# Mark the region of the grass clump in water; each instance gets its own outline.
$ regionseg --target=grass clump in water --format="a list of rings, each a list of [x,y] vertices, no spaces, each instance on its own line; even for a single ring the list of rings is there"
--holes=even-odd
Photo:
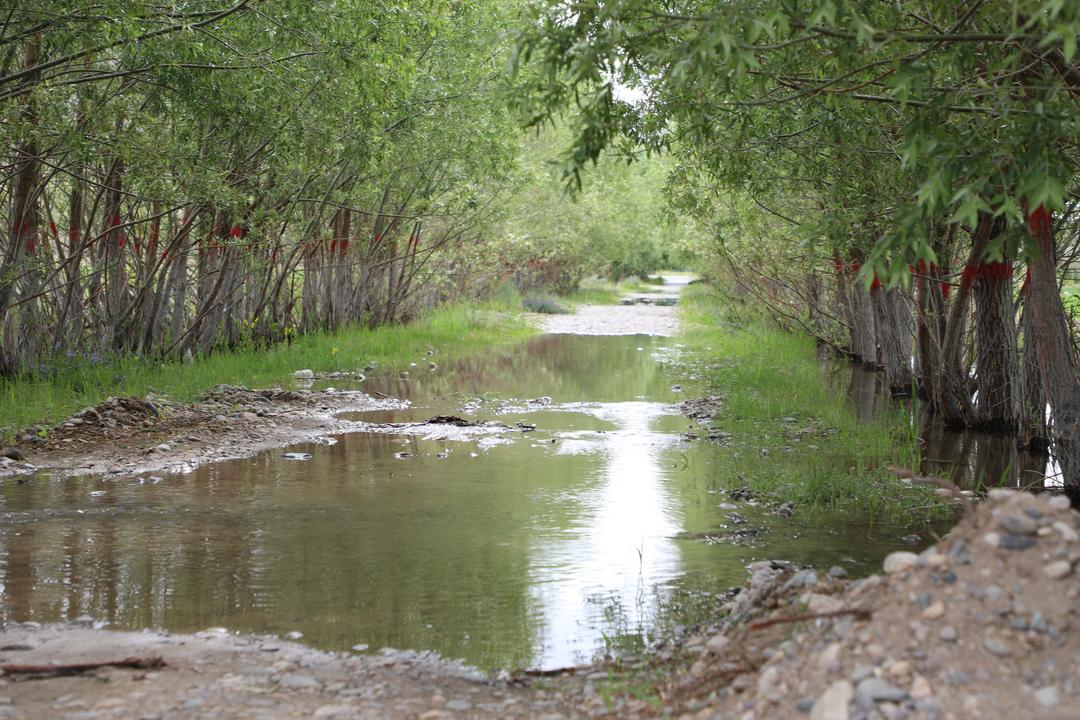
[[[484,347],[523,338],[537,331],[518,314],[494,305],[456,305],[435,310],[408,324],[376,327],[349,327],[336,332],[305,334],[291,343],[268,348],[218,352],[189,363],[155,361],[131,356],[63,358],[48,375],[10,379],[0,378],[0,438],[35,423],[51,424],[87,406],[95,405],[110,396],[158,394],[176,401],[189,401],[215,385],[223,383],[263,388],[288,382],[293,372],[299,369],[328,372],[360,369],[368,365],[378,365],[383,372],[406,367],[411,362],[428,362],[427,351],[435,351],[435,359],[462,355]]]
[[[793,502],[819,509],[864,511],[872,517],[879,512],[941,518],[950,511],[930,490],[902,482],[887,470],[889,465],[918,468],[918,449],[907,414],[896,408],[882,412],[872,421],[860,420],[849,410],[844,392],[826,383],[813,339],[768,326],[763,320],[741,325],[727,321],[722,299],[709,287],[697,284],[683,292],[679,311],[684,322],[683,341],[693,366],[699,367],[708,391],[724,398],[713,424],[720,430],[731,434],[729,452],[719,453],[714,478],[718,486],[732,488],[745,485],[765,500]]]

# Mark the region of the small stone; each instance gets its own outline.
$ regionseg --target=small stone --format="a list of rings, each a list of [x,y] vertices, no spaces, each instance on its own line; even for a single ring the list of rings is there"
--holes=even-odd
[[[895,574],[915,566],[918,561],[918,556],[914,553],[903,551],[897,551],[889,554],[885,559],[883,565],[883,569],[886,574]]]
[[[814,706],[814,700],[811,698],[802,698],[796,702],[796,710],[803,714],[809,714],[812,710]]]
[[[1038,529],[1038,524],[1035,519],[1024,515],[1018,515],[1010,514],[1003,517],[1001,521],[1001,526],[1007,533],[1015,535],[1032,535],[1036,533]]]
[[[818,593],[805,593],[800,599],[807,607],[808,612],[812,614],[826,614],[836,612],[843,609],[843,602],[835,597]]]
[[[927,699],[931,696],[932,692],[929,682],[923,675],[916,674],[911,684],[910,693],[911,697],[917,700]]]
[[[1052,527],[1064,538],[1066,542],[1075,542],[1080,541],[1080,534],[1073,528],[1061,521],[1054,522]]]
[[[355,652],[364,652],[369,649],[369,645],[365,643],[361,643],[359,644],[353,645],[351,649]]]
[[[838,663],[839,655],[842,647],[840,642],[834,642],[825,648],[819,656],[817,662],[818,668],[823,672],[830,672]]]
[[[847,569],[840,566],[832,566],[828,571],[828,576],[835,578],[843,578],[849,575]]]
[[[775,665],[771,665],[764,670],[759,676],[757,684],[757,692],[759,697],[775,702],[780,700],[786,692],[787,689],[782,680],[779,669]]]
[[[357,710],[356,706],[348,705],[325,705],[316,709],[312,716],[317,719],[326,718],[352,717]]]
[[[1072,567],[1068,560],[1058,560],[1047,564],[1043,566],[1043,573],[1050,578],[1055,580],[1064,578],[1071,573]]]
[[[911,676],[911,666],[909,662],[905,660],[901,660],[895,662],[888,666],[886,673],[890,679],[896,682],[905,682]]]
[[[947,557],[943,554],[937,552],[933,552],[925,557],[925,563],[928,567],[935,568],[941,568],[947,565],[948,561]]]
[[[850,720],[849,704],[854,694],[854,688],[848,680],[840,680],[832,683],[829,687],[813,704],[810,715],[811,720]]]
[[[1001,537],[999,548],[1009,550],[1024,550],[1034,546],[1037,542],[1035,538],[1028,536],[1006,534]]]
[[[725,635],[721,634],[715,635],[707,641],[705,646],[707,651],[715,655],[723,654],[731,642]]]
[[[471,710],[473,707],[472,703],[464,700],[455,699],[447,702],[445,706],[448,710],[459,712],[465,712]]]
[[[1059,702],[1059,696],[1057,688],[1053,686],[1047,686],[1035,691],[1033,694],[1037,702],[1044,707],[1055,707]]]
[[[895,686],[881,678],[873,676],[860,681],[855,691],[856,704],[864,710],[869,711],[878,702],[901,702],[908,698],[908,692]]]
[[[988,499],[996,503],[1002,503],[1015,497],[1019,497],[1020,493],[1018,491],[1006,488],[993,488],[988,491],[987,496]]]
[[[321,684],[317,679],[310,675],[295,673],[285,673],[278,682],[280,686],[288,689],[299,690],[317,690],[321,688]]]
[[[303,633],[298,631],[291,631],[285,634],[285,639],[293,641],[299,640],[303,637]]]
[[[922,613],[922,618],[926,620],[935,620],[941,618],[945,613],[945,607],[942,601],[937,601],[927,607]]]
[[[1049,499],[1050,508],[1056,511],[1068,511],[1071,507],[1071,501],[1066,495],[1055,495]]]
[[[293,372],[294,378],[303,380],[314,379],[314,372],[310,369],[303,369]]]
[[[998,547],[1001,541],[1001,537],[999,533],[993,532],[987,532],[982,537],[984,543],[993,547]]]
[[[1011,655],[1012,653],[1008,646],[1001,640],[995,637],[988,637],[983,640],[983,647],[991,653],[999,657],[1006,657]]]

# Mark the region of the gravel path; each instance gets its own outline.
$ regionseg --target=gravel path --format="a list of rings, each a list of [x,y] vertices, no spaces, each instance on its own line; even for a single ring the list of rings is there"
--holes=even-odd
[[[676,306],[632,305],[587,305],[580,307],[576,313],[561,315],[534,315],[543,332],[555,334],[598,335],[649,335],[669,337],[675,335],[678,329]]]

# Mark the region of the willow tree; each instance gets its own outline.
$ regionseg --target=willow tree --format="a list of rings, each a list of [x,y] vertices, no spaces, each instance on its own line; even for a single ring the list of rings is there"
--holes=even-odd
[[[1059,292],[1055,231],[1072,222],[1067,202],[1075,179],[1080,67],[1075,64],[1080,5],[1032,0],[960,4],[929,0],[895,4],[835,0],[743,2],[613,0],[538,4],[534,21],[519,36],[519,58],[542,68],[523,77],[523,105],[533,123],[550,122],[566,105],[578,106],[580,120],[568,160],[572,179],[606,150],[621,151],[628,143],[663,150],[675,144],[696,154],[716,192],[749,192],[759,205],[806,227],[835,252],[855,248],[859,282],[869,290],[915,286],[920,310],[916,347],[936,355],[943,372],[927,388],[939,409],[959,424],[1007,427],[1032,415],[1020,409],[1033,403],[1020,394],[1033,385],[1019,379],[1013,263],[1025,263],[1030,271],[1023,296],[1031,327],[1022,340],[1038,360],[1040,387],[1052,411],[1051,439],[1072,493],[1080,490],[1080,382]],[[966,386],[967,311],[973,299],[976,315],[974,347],[981,391],[975,397]],[[624,87],[637,88],[644,99],[634,103],[620,99]],[[762,185],[778,175],[773,195],[762,200]],[[851,257],[838,257],[844,268],[853,269]],[[926,376],[929,357],[916,364]]]

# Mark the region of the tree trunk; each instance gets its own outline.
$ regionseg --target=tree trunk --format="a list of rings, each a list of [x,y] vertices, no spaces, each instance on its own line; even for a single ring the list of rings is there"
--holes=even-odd
[[[1075,503],[1080,501],[1080,383],[1065,314],[1057,283],[1055,244],[1051,214],[1041,206],[1029,215],[1029,225],[1035,248],[1030,261],[1031,276],[1030,293],[1033,331],[1035,351],[1052,415],[1052,431],[1053,451],[1061,467],[1065,489]]]

